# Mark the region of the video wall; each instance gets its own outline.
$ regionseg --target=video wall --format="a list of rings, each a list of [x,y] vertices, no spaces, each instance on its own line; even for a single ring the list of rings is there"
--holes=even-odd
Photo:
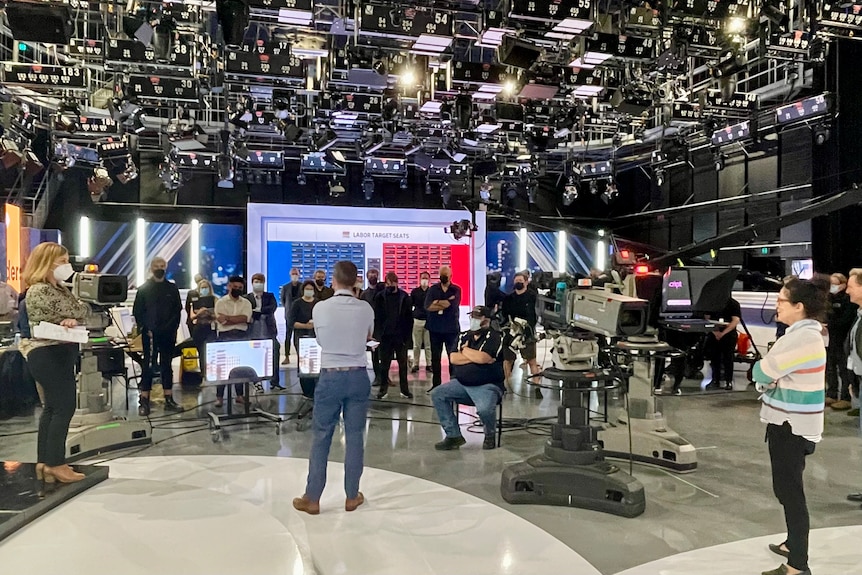
[[[331,281],[332,265],[339,260],[352,260],[363,275],[370,269],[379,269],[382,279],[390,270],[398,274],[400,287],[408,291],[419,285],[419,274],[426,270],[436,282],[440,266],[449,265],[452,269],[454,282],[462,288],[462,307],[467,308],[483,300],[485,285],[485,213],[476,213],[479,230],[472,236],[457,240],[444,230],[455,220],[470,218],[467,212],[437,210],[258,204],[248,204],[248,247],[247,256],[249,270],[264,270],[271,291],[288,281],[291,268],[298,268],[302,279],[310,278],[318,268],[327,272],[327,284]]]
[[[514,274],[521,269],[519,265],[520,245],[521,241],[519,232],[513,231],[502,231],[487,233],[487,273],[500,272],[502,277],[501,287],[505,291],[509,291],[513,283]],[[526,268],[533,272],[558,270],[559,256],[559,236],[557,232],[527,232]],[[567,235],[566,239],[565,268],[568,273],[574,275],[587,275],[593,264],[596,252],[597,241],[573,235]]]
[[[160,256],[168,260],[167,278],[175,283],[181,289],[192,288],[191,259],[197,257],[199,274],[212,282],[215,295],[225,295],[228,276],[243,273],[243,227],[238,225],[210,224],[200,224],[198,232],[200,250],[198,254],[192,254],[192,225],[186,224],[146,222],[145,237],[146,266],[153,257]],[[130,287],[136,287],[136,271],[138,263],[136,256],[136,223],[92,221],[90,227],[92,254],[88,261],[98,264],[103,273],[127,275]]]

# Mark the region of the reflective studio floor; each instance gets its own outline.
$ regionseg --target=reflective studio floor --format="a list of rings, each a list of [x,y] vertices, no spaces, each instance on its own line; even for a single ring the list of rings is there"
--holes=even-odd
[[[154,446],[109,454],[110,479],[66,503],[0,543],[0,563],[6,572],[55,573],[54,557],[64,557],[64,573],[202,573],[470,573],[543,573],[664,575],[760,573],[781,563],[766,548],[766,542],[782,542],[783,516],[771,490],[769,464],[755,391],[745,390],[744,365],[737,364],[737,391],[701,393],[696,382],[687,380],[683,397],[661,396],[660,403],[671,427],[698,447],[698,470],[686,476],[635,464],[634,475],[646,486],[647,512],[633,520],[574,508],[506,504],[499,493],[502,467],[542,451],[543,429],[506,428],[501,449],[482,451],[482,433],[464,432],[469,442],[458,451],[437,452],[432,445],[443,437],[428,396],[425,369],[409,376],[415,400],[399,399],[396,387],[385,401],[372,401],[367,430],[366,469],[362,485],[368,503],[353,514],[344,513],[341,465],[331,464],[321,515],[313,517],[293,511],[289,499],[302,493],[311,433],[288,421],[277,436],[272,425],[228,422],[220,435],[212,436],[203,417],[214,408],[214,389],[175,391],[187,412],[166,417],[157,405],[152,412]],[[825,438],[807,464],[806,487],[812,522],[811,568],[818,575],[862,574],[862,508],[845,500],[846,493],[862,490],[862,446],[857,419],[842,412],[828,412]],[[555,415],[560,393],[547,391],[537,400],[516,369],[512,392],[505,398],[504,417],[511,421]],[[0,422],[0,460],[34,460],[36,411],[33,415]],[[268,411],[289,414],[299,405],[298,384],[294,375],[287,392],[267,394],[258,399]],[[342,462],[343,446],[337,431],[330,460]],[[465,429],[473,419],[465,415],[462,419]]]

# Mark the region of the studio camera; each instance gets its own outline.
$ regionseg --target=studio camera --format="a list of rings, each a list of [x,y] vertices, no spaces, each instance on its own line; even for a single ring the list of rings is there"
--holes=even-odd
[[[82,301],[99,306],[110,306],[124,303],[128,296],[128,280],[126,276],[120,275],[80,272],[73,275],[71,290],[74,296]]]
[[[643,334],[646,329],[648,309],[648,301],[627,296],[616,294],[603,289],[581,289],[579,290],[569,290],[567,294],[567,308],[569,324],[582,329],[609,337],[630,337]]]

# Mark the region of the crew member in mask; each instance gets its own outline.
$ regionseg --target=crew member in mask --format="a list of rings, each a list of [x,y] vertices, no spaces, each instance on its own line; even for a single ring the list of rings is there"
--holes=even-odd
[[[330,298],[334,295],[334,291],[332,288],[325,285],[326,273],[323,269],[319,269],[314,272],[315,296],[318,301],[323,301]]]
[[[398,276],[393,272],[387,272],[386,277],[385,289],[376,296],[374,306],[375,328],[374,335],[376,340],[380,342],[380,368],[377,376],[380,383],[380,390],[376,398],[382,399],[387,396],[389,381],[389,370],[394,355],[398,362],[401,397],[410,399],[414,398],[408,387],[408,378],[407,350],[411,336],[413,322],[411,310],[410,297],[405,291],[398,288]]]
[[[424,345],[425,353],[425,366],[426,372],[430,372],[432,363],[431,357],[430,334],[426,328],[427,312],[424,304],[427,293],[430,286],[430,275],[427,271],[420,274],[420,285],[412,290],[410,297],[413,309],[412,315],[413,319],[413,328],[412,332],[413,348],[413,360],[412,373],[419,372],[420,356],[421,349]]]
[[[218,340],[239,340],[248,339],[248,331],[252,318],[253,311],[252,304],[244,296],[244,278],[240,276],[231,276],[228,281],[228,294],[220,298],[215,305],[215,311]],[[236,403],[244,403],[243,384],[235,384],[236,398]],[[217,389],[216,407],[222,407],[225,385],[219,385]]]
[[[153,365],[158,363],[160,376],[165,398],[165,411],[182,411],[181,407],[175,402],[172,396],[173,375],[172,370],[172,361],[175,351],[177,332],[183,307],[178,289],[174,283],[166,280],[167,261],[163,258],[155,256],[150,265],[150,278],[138,288],[133,307],[133,314],[142,337],[143,353],[143,371],[140,384],[139,415],[146,416],[150,414],[150,403],[149,399],[153,380]]]
[[[315,337],[313,318],[313,309],[317,301],[315,297],[315,284],[313,280],[307,280],[301,284],[301,297],[293,302],[288,318],[288,324],[292,330],[294,340],[293,344],[299,355],[300,344],[299,340],[304,337]],[[315,384],[315,377],[303,377],[300,372],[299,380],[303,396],[309,399],[313,399]],[[297,362],[297,370],[299,370],[299,362]]]
[[[385,284],[379,281],[379,270],[372,268],[367,272],[367,289],[363,290],[360,295],[360,299],[366,301],[374,310],[375,306],[375,298],[385,289]],[[376,347],[371,350],[372,367],[375,374],[375,378],[372,383],[372,386],[376,387],[380,385],[380,380],[379,376],[380,370],[380,348]]]
[[[525,320],[532,330],[534,335],[537,322],[536,304],[537,298],[535,293],[528,289],[527,276],[522,272],[517,272],[514,277],[514,289],[510,294],[506,295],[502,303],[502,313],[504,321],[510,322],[517,318]],[[535,339],[526,345],[520,351],[523,360],[528,364],[531,375],[539,373],[540,369],[537,362],[537,348]],[[512,371],[516,357],[516,353],[510,349],[511,341],[511,336],[507,334],[504,338],[504,371],[507,383]],[[537,398],[541,398],[541,391],[537,386],[534,391]]]
[[[452,272],[450,266],[442,266],[439,271],[439,282],[430,287],[426,296],[425,307],[428,315],[426,325],[430,335],[432,363],[432,386],[427,392],[429,393],[442,383],[441,362],[442,351],[445,344],[448,356],[454,353],[460,332],[459,311],[461,300],[461,288],[452,282]],[[450,377],[452,374],[452,366],[450,361]]]
[[[264,274],[258,272],[252,276],[252,292],[245,296],[253,307],[251,333],[251,339],[271,339],[273,343],[273,376],[270,381],[271,389],[284,390],[280,383],[279,364],[278,359],[280,355],[280,345],[277,339],[278,331],[274,315],[277,308],[277,303],[273,293],[264,291],[266,282]]]
[[[847,368],[847,359],[848,355],[845,351],[844,344],[857,317],[858,306],[852,302],[846,290],[848,286],[847,277],[840,273],[835,273],[830,276],[830,307],[827,323],[829,338],[826,363],[826,380],[827,386],[825,404],[835,410],[846,410],[851,408],[850,384],[855,378],[854,374]]]
[[[293,328],[289,320],[290,310],[294,302],[302,297],[302,289],[300,283],[300,270],[293,267],[290,271],[290,282],[283,285],[280,289],[280,302],[284,309],[284,317],[286,324],[286,331],[284,348],[285,352],[285,357],[282,363],[286,366],[290,361],[290,354]]]
[[[453,367],[453,379],[432,390],[431,398],[445,434],[444,440],[434,445],[437,450],[448,450],[457,449],[466,442],[461,433],[454,407],[455,403],[472,403],[475,407],[485,432],[483,449],[494,449],[497,445],[495,436],[497,427],[496,407],[502,397],[504,389],[504,377],[502,363],[502,334],[491,328],[492,310],[484,306],[475,306],[470,315],[470,330],[461,337],[459,349],[450,355],[450,361]]]

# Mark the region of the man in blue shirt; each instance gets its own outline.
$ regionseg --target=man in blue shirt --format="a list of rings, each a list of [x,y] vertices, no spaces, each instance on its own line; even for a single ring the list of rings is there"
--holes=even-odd
[[[492,310],[485,306],[475,306],[471,313],[470,330],[461,337],[459,350],[450,356],[455,378],[433,390],[431,397],[446,436],[444,440],[434,445],[437,450],[448,450],[457,449],[467,442],[461,434],[454,408],[455,403],[473,403],[485,431],[483,449],[495,449],[496,407],[502,396],[504,388],[504,376],[502,364],[502,333],[490,327]]]
[[[444,344],[449,356],[455,351],[460,330],[459,311],[461,300],[461,288],[452,282],[452,274],[450,266],[442,266],[439,271],[439,282],[430,287],[425,299],[425,308],[427,312],[426,328],[429,332],[432,364],[432,386],[427,392],[429,393],[442,384],[441,367],[441,357]],[[450,376],[452,371],[450,363]]]

